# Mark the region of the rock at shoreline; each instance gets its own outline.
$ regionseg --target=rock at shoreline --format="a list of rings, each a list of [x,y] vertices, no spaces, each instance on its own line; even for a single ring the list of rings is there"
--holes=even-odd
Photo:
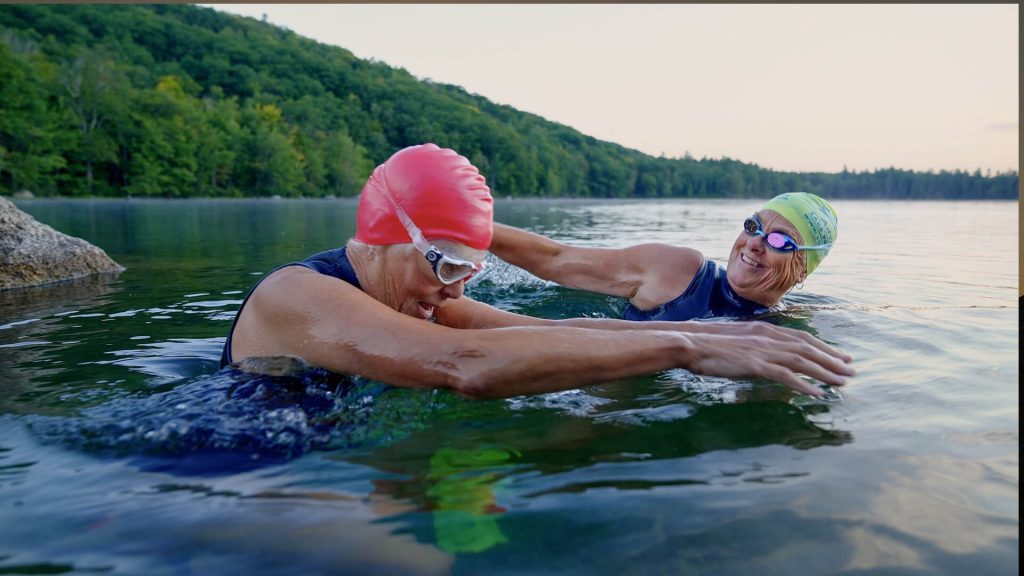
[[[83,277],[99,273],[119,273],[125,269],[115,262],[101,249],[84,240],[61,233],[48,226],[37,221],[4,198],[0,197],[0,290],[4,290],[46,284]]]

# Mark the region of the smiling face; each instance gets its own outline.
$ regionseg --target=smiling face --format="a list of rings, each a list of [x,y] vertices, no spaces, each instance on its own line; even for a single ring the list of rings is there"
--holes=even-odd
[[[800,251],[783,253],[770,249],[761,235],[749,235],[741,230],[731,250],[727,270],[727,275],[730,286],[742,297],[765,305],[773,305],[779,302],[784,294],[796,284],[806,278],[804,254]],[[765,233],[777,231],[787,234],[799,243],[803,243],[801,236],[790,222],[772,210],[763,210],[757,213]]]
[[[448,285],[443,284],[438,278],[422,253],[410,245],[403,245],[402,257],[397,261],[402,262],[401,269],[393,268],[395,282],[391,284],[393,297],[386,300],[401,313],[418,318],[430,319],[434,316],[436,308],[443,306],[449,301],[463,296],[465,280],[460,280]],[[481,250],[476,250],[457,243],[438,239],[429,243],[452,257],[476,263],[483,262],[486,252]]]

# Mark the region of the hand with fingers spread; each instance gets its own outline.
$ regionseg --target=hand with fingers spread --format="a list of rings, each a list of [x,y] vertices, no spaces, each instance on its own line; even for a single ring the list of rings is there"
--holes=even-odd
[[[803,332],[759,323],[720,324],[714,333],[704,332],[695,350],[695,356],[689,363],[689,369],[696,373],[726,377],[761,377],[782,383],[795,391],[819,398],[825,396],[823,391],[805,381],[800,375],[808,376],[831,386],[845,386],[848,377],[855,375],[850,356]]]

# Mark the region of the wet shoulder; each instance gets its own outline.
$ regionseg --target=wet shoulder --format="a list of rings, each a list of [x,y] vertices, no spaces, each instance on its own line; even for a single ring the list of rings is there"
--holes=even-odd
[[[641,310],[654,308],[673,301],[688,289],[705,262],[704,254],[694,249],[663,244],[644,245],[643,263],[645,267],[644,278],[636,294],[630,301],[632,305]]]

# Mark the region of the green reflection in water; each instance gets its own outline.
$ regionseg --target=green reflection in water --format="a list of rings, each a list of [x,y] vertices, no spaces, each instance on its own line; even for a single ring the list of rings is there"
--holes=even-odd
[[[437,450],[430,460],[426,494],[434,502],[433,520],[438,546],[451,553],[481,552],[508,540],[498,525],[499,515],[507,510],[496,503],[496,491],[505,474],[495,468],[507,463],[519,454],[513,451],[495,448],[460,449],[444,447]]]

